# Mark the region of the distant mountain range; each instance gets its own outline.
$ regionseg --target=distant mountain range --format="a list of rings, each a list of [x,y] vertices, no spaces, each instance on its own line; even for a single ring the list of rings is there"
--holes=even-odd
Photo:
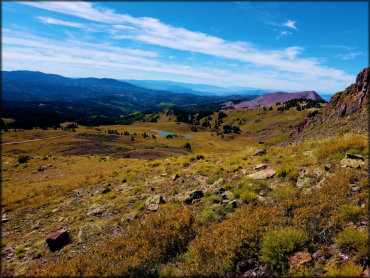
[[[315,100],[323,100],[323,98],[314,91],[304,91],[302,92],[289,93],[283,92],[277,92],[265,94],[258,97],[252,100],[248,101],[243,101],[236,104],[231,101],[224,103],[224,108],[249,108],[269,106],[274,105],[277,103],[282,103],[294,99],[299,99],[301,98]]]
[[[101,101],[101,98],[112,97],[119,100],[120,104],[129,107],[134,106],[138,110],[150,108],[158,106],[165,107],[170,107],[176,105],[181,106],[222,101],[226,99],[224,96],[208,95],[204,94],[203,95],[187,92],[175,92],[166,90],[150,89],[138,86],[125,82],[113,79],[104,78],[100,79],[96,78],[67,78],[59,75],[28,71],[2,71],[2,100],[33,101],[56,101],[73,102],[78,100],[85,99]],[[240,100],[251,99],[251,94],[246,97],[234,96],[229,95],[228,98]]]
[[[226,88],[212,85],[204,84],[196,84],[180,82],[169,81],[163,80],[121,80],[141,87],[150,89],[163,90],[179,93],[189,93],[199,95],[216,95],[220,96],[237,95],[259,95],[275,91],[277,90],[266,89],[247,87],[234,86]]]

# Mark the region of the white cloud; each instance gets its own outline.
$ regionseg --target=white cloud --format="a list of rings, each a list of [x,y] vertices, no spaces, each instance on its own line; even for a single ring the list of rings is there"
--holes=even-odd
[[[296,26],[295,25],[296,21],[288,20],[285,24],[284,22],[284,26],[286,26],[295,30],[297,30]]]
[[[355,57],[363,54],[362,52],[353,52],[351,53],[343,54],[339,54],[335,57],[337,57],[343,60],[349,60],[355,58]]]
[[[247,80],[259,87],[273,86],[273,88],[284,88],[276,85],[289,84],[304,85],[300,80],[311,80],[310,86],[315,86],[319,84],[328,84],[335,85],[352,82],[353,78],[341,70],[324,66],[319,60],[313,57],[300,57],[303,53],[303,47],[293,46],[282,49],[273,49],[269,50],[261,49],[247,42],[229,41],[203,33],[176,27],[163,23],[157,19],[148,17],[135,17],[125,14],[119,14],[112,10],[100,8],[97,4],[90,2],[21,2],[21,3],[47,10],[77,17],[88,21],[85,25],[95,22],[102,24],[101,30],[113,36],[115,40],[127,39],[177,50],[206,54],[219,58],[235,60],[255,69],[257,73],[249,71],[238,74],[214,68],[189,68],[185,65],[164,64],[156,60],[143,58],[143,56],[152,58],[158,56],[154,54],[145,55],[145,51],[139,50],[131,59],[127,51],[118,47],[113,50],[106,45],[105,49],[101,46],[82,46],[83,42],[71,41],[67,42],[66,48],[74,49],[74,45],[80,44],[80,48],[66,54],[85,64],[90,64],[95,61],[101,66],[111,65],[115,67],[129,67],[138,69],[138,64],[142,70],[180,74],[196,78],[195,74],[199,74],[198,78],[206,78],[212,82],[230,82],[243,83]],[[53,56],[43,47],[43,59],[51,59],[58,60],[58,56]],[[87,57],[82,55],[84,51],[89,54],[90,48],[98,48],[96,53],[90,53],[88,57],[92,62],[84,62]],[[260,76],[257,72],[263,72],[265,68],[274,72],[276,76],[272,80],[272,75],[268,74]],[[296,30],[295,21],[288,20],[285,24],[279,24]],[[288,75],[290,76],[285,82],[281,80]],[[36,53],[38,46],[31,46]],[[2,53],[8,54],[9,48]],[[60,51],[60,49],[53,49],[50,51]],[[244,78],[238,81],[235,77]],[[58,45],[58,41],[50,42]],[[258,86],[256,81],[262,82]],[[250,76],[257,78],[252,80]],[[22,47],[27,47],[23,43]]]
[[[85,25],[78,23],[66,21],[60,20],[54,18],[48,17],[37,17],[38,19],[44,23],[50,24],[61,25],[71,27],[80,28],[84,28],[85,26]]]

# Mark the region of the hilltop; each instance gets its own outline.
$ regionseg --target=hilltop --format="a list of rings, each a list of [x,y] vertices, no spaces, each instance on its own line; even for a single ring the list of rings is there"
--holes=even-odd
[[[223,106],[225,108],[235,108],[233,109],[242,108],[246,108],[261,107],[275,105],[278,103],[282,103],[294,99],[299,99],[301,98],[315,100],[323,100],[323,98],[314,91],[305,91],[301,92],[289,93],[283,92],[279,92],[269,93],[259,96],[253,100],[247,101],[243,101],[234,105],[233,101],[224,103]]]

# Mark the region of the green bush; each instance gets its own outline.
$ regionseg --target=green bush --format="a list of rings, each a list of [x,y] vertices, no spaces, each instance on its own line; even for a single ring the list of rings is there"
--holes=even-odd
[[[288,177],[288,179],[293,181],[297,181],[298,175],[298,171],[292,166],[285,165],[278,168],[277,172],[277,176],[283,178]]]
[[[159,160],[154,160],[152,161],[147,164],[149,167],[156,167],[160,165],[161,163],[161,161]]]
[[[361,207],[357,206],[349,205],[342,205],[340,208],[341,211],[344,215],[345,221],[347,222],[351,221],[354,222],[359,221],[362,213],[362,211]]]
[[[15,252],[17,257],[18,258],[20,259],[24,257],[25,255],[25,247],[21,246],[19,246],[16,250]]]
[[[240,196],[240,197],[244,202],[249,203],[250,203],[256,200],[257,198],[257,194],[255,192],[247,190],[248,191],[244,191]]]
[[[202,212],[201,217],[201,218],[200,222],[204,225],[208,225],[208,224],[216,219],[216,216],[211,209],[206,209]]]
[[[362,260],[366,258],[367,256],[368,236],[366,231],[365,230],[355,229],[349,227],[347,228],[346,228],[336,236],[335,241],[340,245],[341,249],[348,254],[349,253],[355,254],[358,260]]]
[[[261,254],[261,260],[270,266],[274,273],[275,274],[287,274],[288,264],[288,258],[292,253],[301,249],[307,240],[307,236],[302,232],[293,228],[289,227],[285,227],[278,230],[275,230],[267,234],[264,238],[262,243]]]
[[[360,277],[363,270],[362,266],[357,265],[351,261],[347,260],[349,261],[346,261],[340,265],[333,265],[328,267],[326,272],[324,276],[327,277]]]
[[[29,160],[29,156],[28,155],[20,154],[17,159],[18,163],[25,163]]]

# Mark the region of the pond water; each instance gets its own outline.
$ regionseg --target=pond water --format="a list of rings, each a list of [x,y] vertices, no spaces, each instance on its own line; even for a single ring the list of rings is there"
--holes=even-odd
[[[174,135],[176,135],[176,133],[160,130],[150,130],[156,132],[161,136]],[[184,139],[190,139],[195,138],[195,137],[189,134],[184,134],[181,136],[184,136]]]

